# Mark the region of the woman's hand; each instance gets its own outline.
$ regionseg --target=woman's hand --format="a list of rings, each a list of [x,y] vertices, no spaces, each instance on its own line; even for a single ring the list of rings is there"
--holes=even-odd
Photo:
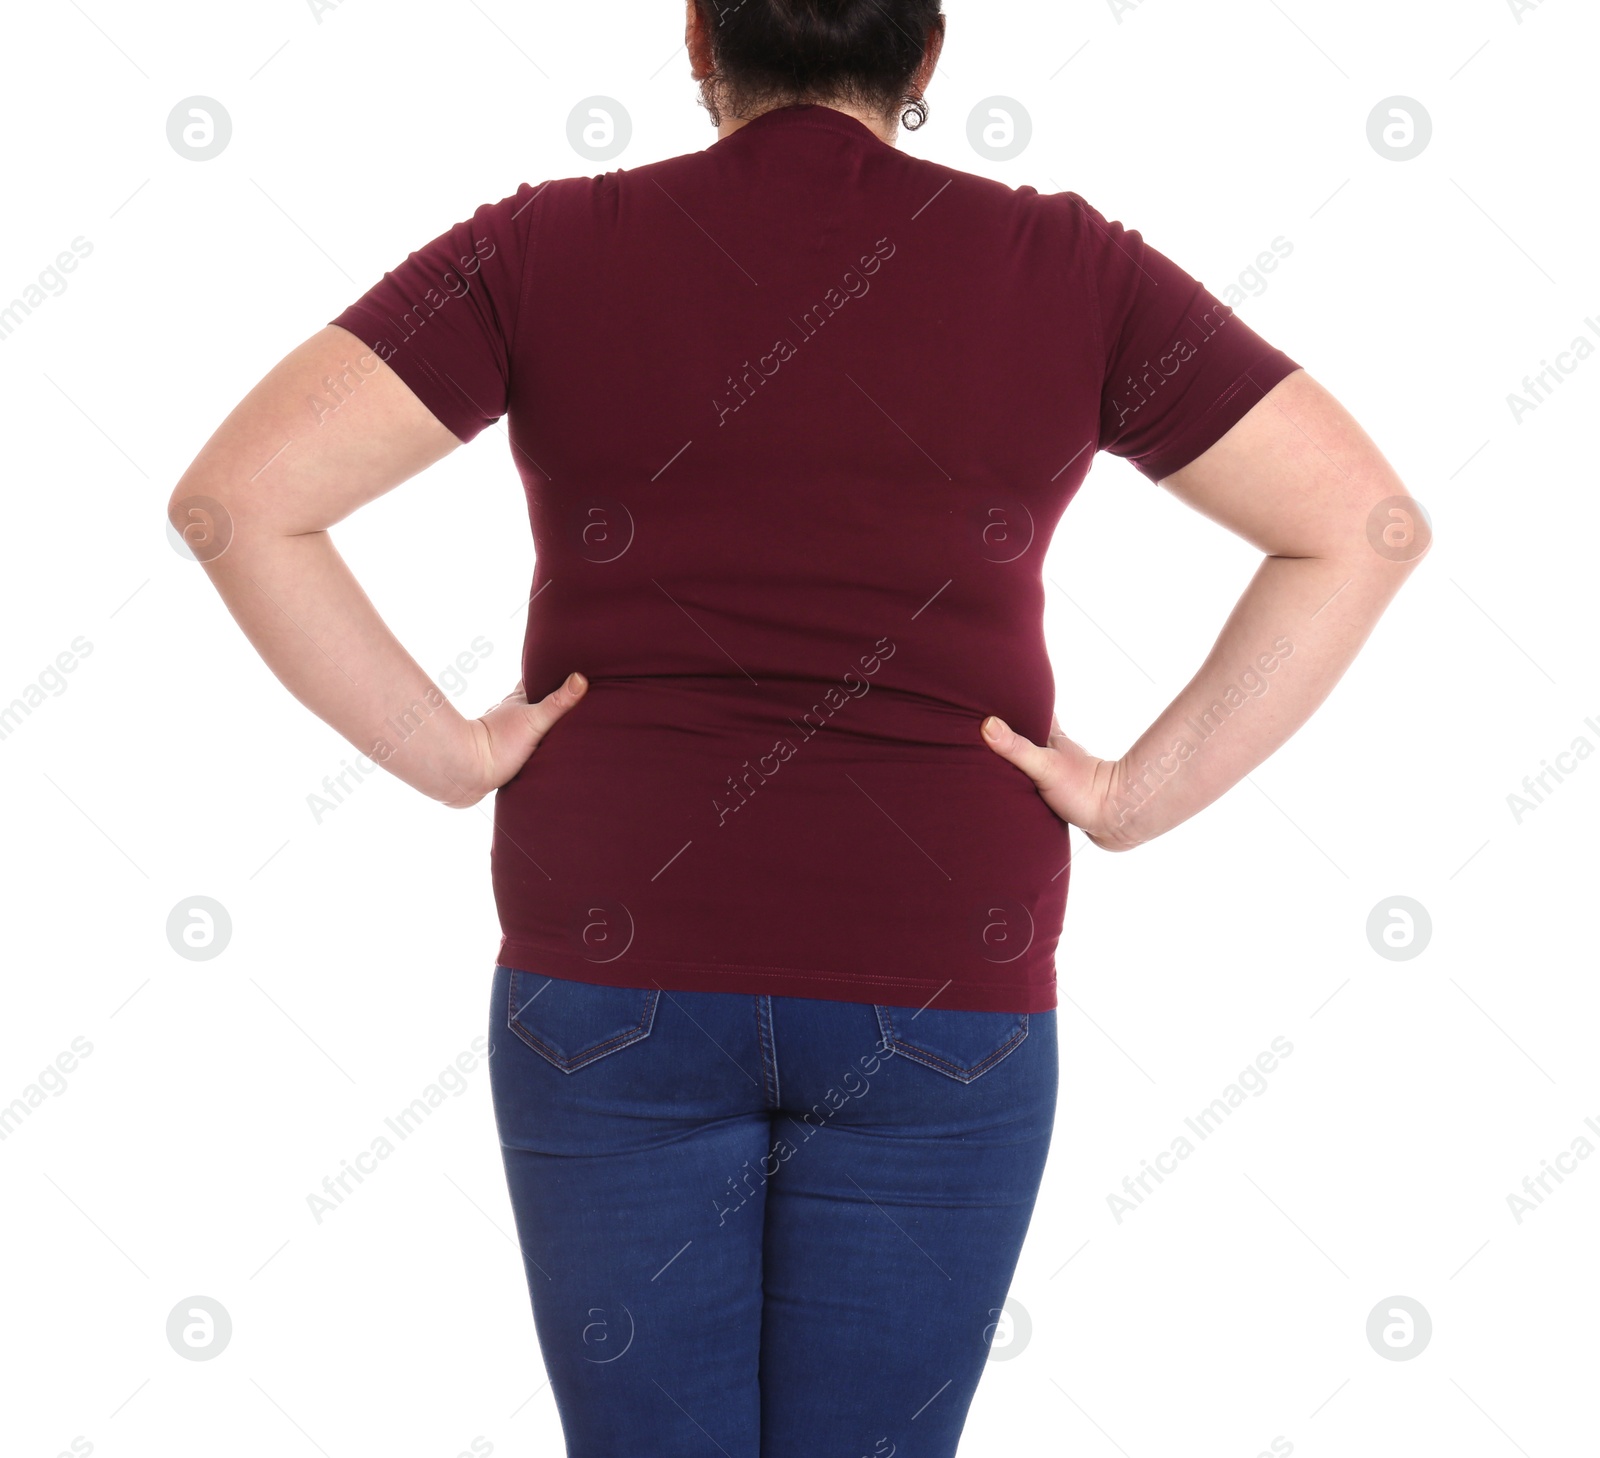
[[[573,673],[554,691],[536,703],[528,703],[523,680],[501,703],[480,718],[466,721],[470,736],[470,769],[459,795],[442,801],[450,808],[469,808],[511,779],[525,764],[551,727],[581,700],[589,684],[581,673]]]
[[[1121,775],[1120,762],[1095,758],[1064,734],[1054,714],[1046,746],[1036,746],[993,715],[985,719],[981,727],[984,739],[994,751],[1028,775],[1041,797],[1060,819],[1083,830],[1091,841],[1105,850],[1127,850],[1139,843],[1114,807],[1112,798]]]

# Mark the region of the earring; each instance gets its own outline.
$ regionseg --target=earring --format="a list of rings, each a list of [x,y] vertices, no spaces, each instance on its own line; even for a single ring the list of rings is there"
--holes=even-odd
[[[928,108],[925,99],[920,95],[915,95],[905,99],[901,116],[901,124],[907,131],[915,131],[925,124],[928,118]]]

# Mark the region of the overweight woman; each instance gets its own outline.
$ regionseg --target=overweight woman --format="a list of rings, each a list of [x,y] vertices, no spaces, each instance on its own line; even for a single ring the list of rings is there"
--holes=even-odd
[[[1057,1084],[1055,959],[1068,885],[1070,825],[1107,852],[1135,848],[1203,810],[1279,747],[1329,694],[1420,554],[1425,529],[1381,453],[1333,398],[1176,264],[1077,195],[1015,188],[901,153],[896,128],[919,124],[945,30],[936,0],[689,0],[687,50],[718,137],[701,151],[636,168],[522,185],[420,247],[268,373],[217,430],[173,493],[172,515],[253,646],[294,696],[387,770],[446,807],[496,798],[491,872],[501,925],[491,997],[491,1087],[542,1354],[572,1458],[940,1458],[954,1453],[1005,1302],[1050,1145]],[[1062,733],[1042,629],[1042,560],[1097,451],[1109,451],[1264,553],[1259,569],[1190,682],[1123,756],[1099,759]],[[330,527],[503,419],[537,547],[519,685],[481,719],[463,719],[391,633],[334,549]]]

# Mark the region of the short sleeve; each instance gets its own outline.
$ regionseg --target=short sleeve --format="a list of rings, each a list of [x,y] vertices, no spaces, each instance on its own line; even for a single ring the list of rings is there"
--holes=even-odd
[[[1261,337],[1201,283],[1123,224],[1108,221],[1080,197],[1072,196],[1080,217],[1080,242],[1091,271],[1103,365],[1099,448],[1126,459],[1151,481],[1159,481],[1192,462],[1237,424],[1274,386],[1301,366]]]
[[[465,443],[506,413],[517,322],[541,190],[524,183],[510,196],[485,205],[412,253],[331,321],[358,337],[394,370],[437,419]]]

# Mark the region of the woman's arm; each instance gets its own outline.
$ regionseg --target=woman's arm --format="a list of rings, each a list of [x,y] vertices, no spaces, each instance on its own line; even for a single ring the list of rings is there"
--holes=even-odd
[[[581,697],[585,682],[577,675],[537,705],[527,705],[521,687],[481,720],[465,720],[389,630],[337,552],[327,531],[333,524],[445,456],[460,443],[391,369],[350,332],[329,325],[286,356],[232,411],[183,475],[169,502],[168,518],[189,543],[233,616],[269,667],[292,694],[365,754],[412,786],[453,807],[469,807],[515,774],[551,725]]]
[[[1029,775],[1050,807],[1105,849],[1124,850],[1152,839],[1204,809],[1267,758],[1297,730],[1330,693],[1429,544],[1430,530],[1377,446],[1329,393],[1302,371],[1288,376],[1215,445],[1161,485],[1268,554],[1196,675],[1121,760],[1099,760],[1068,739],[1054,720],[1048,745],[1037,747],[991,716],[981,726],[990,746]]]

